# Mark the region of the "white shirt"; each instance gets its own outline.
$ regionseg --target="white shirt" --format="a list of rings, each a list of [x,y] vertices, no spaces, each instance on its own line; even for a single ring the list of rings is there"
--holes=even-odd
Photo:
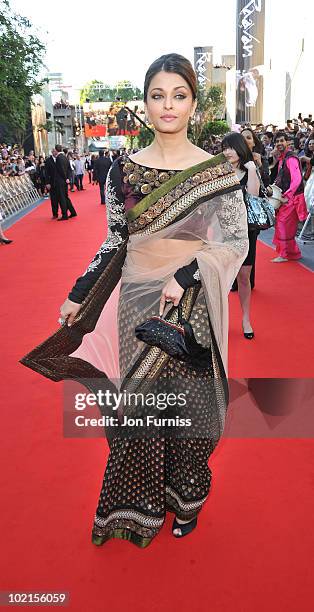
[[[84,173],[84,168],[85,160],[80,159],[76,159],[74,163],[75,163],[75,171],[77,175],[85,174]]]

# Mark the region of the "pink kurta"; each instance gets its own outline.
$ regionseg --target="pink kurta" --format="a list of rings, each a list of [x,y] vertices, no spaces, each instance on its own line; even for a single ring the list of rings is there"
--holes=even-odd
[[[302,193],[294,195],[302,179],[298,159],[294,157],[288,157],[286,164],[290,172],[291,180],[289,188],[282,196],[288,199],[287,204],[282,204],[276,213],[276,219],[275,232],[273,242],[276,246],[277,255],[292,260],[300,259],[302,255],[300,250],[295,240],[295,236],[297,231],[298,221],[304,221],[307,217],[307,211],[304,194]],[[278,173],[282,167],[283,161],[285,156],[282,156],[279,162]]]

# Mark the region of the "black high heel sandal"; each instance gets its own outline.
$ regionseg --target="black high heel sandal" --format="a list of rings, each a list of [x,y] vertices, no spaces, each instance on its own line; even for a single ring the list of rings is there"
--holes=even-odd
[[[244,337],[247,339],[253,339],[254,337],[254,332],[243,332]]]
[[[250,340],[254,338],[255,336],[254,331],[250,332],[244,332],[243,325],[242,323],[242,328],[243,334],[245,338]]]
[[[187,535],[193,530],[196,528],[197,524],[197,516],[190,521],[186,523],[178,523],[175,516],[172,527],[172,533],[174,537],[179,538],[183,537]],[[176,534],[173,532],[177,529],[181,530],[181,534]]]

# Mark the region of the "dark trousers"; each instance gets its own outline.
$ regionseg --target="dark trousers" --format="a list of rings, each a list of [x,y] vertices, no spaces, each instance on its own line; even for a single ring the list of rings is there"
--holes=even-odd
[[[59,208],[58,200],[56,192],[57,191],[53,188],[51,188],[50,191],[50,197],[52,212],[53,217],[57,217],[58,215],[58,206]]]
[[[100,196],[101,200],[101,204],[105,204],[105,180],[99,180]]]
[[[70,214],[76,214],[76,212],[70,199],[68,196],[68,186],[66,182],[57,184],[56,189],[57,199],[60,205],[62,212],[62,217],[65,218],[67,217],[67,211],[69,210]]]
[[[75,184],[78,190],[82,190],[83,188],[83,175],[81,174],[75,176]]]
[[[74,190],[75,178],[75,174],[73,170],[69,178],[70,182],[70,189],[73,190]]]

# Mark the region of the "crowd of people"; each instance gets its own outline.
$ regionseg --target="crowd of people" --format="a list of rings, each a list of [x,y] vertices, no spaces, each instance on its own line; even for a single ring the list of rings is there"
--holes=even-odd
[[[0,175],[9,176],[18,176],[23,174],[26,172],[31,172],[35,165],[36,160],[34,155],[34,151],[30,151],[29,155],[24,155],[23,149],[20,145],[15,145],[11,146],[4,143],[0,145]]]
[[[289,148],[295,152],[301,161],[304,178],[307,179],[311,173],[311,166],[310,161],[313,155],[314,125],[311,114],[306,118],[303,119],[300,113],[297,119],[287,120],[285,126],[280,126],[273,124],[264,125],[260,124],[254,125],[246,123],[234,126],[234,131],[240,132],[246,128],[252,129],[262,146],[257,147],[263,150],[263,155],[267,158],[271,171],[276,164],[278,159],[278,151],[275,145],[275,137],[278,131],[285,132]],[[214,155],[219,154],[222,150],[222,137],[216,136],[212,136],[209,141],[205,143],[205,149],[210,153]]]
[[[41,196],[48,198],[49,197],[46,186],[48,181],[47,178],[46,163],[49,158],[44,155],[35,156],[33,149],[25,156],[22,147],[17,145],[11,146],[4,143],[0,145],[0,175],[9,177],[20,176],[27,173]],[[98,154],[90,154],[88,151],[83,154],[62,147],[63,152],[65,153],[70,164],[69,176],[71,191],[75,191],[74,186],[79,190],[83,190],[82,178],[87,172],[89,179],[89,183],[98,183],[98,178],[95,170],[94,165],[99,156]],[[106,152],[111,163],[120,155],[120,151],[110,151]],[[101,150],[100,155],[103,155]]]
[[[55,103],[54,106],[55,109],[68,109],[73,108],[73,104],[72,106],[67,100],[63,100],[61,97],[61,100]]]
[[[124,149],[119,151],[100,150],[97,154],[86,151],[82,154],[75,150],[70,150],[57,144],[50,156],[35,156],[34,151],[30,151],[28,155],[24,155],[23,148],[16,144],[12,146],[2,143],[0,147],[0,175],[10,177],[28,174],[40,196],[51,200],[52,218],[58,218],[59,206],[61,211],[61,221],[77,215],[69,198],[68,189],[72,192],[85,190],[83,180],[86,174],[91,185],[99,185],[101,204],[105,205],[105,182],[110,167],[114,160],[122,154],[136,153],[136,149],[129,151]],[[245,124],[234,126],[234,133],[240,133],[250,149],[255,166],[259,169],[263,183],[271,195],[270,185],[276,181],[279,167],[283,157],[283,150],[298,161],[297,165],[301,173],[303,188],[311,175],[314,161],[314,122],[311,115],[304,119],[300,113],[297,119],[288,120],[282,129],[273,124],[266,125],[260,124],[255,125]],[[280,262],[287,261],[292,256],[280,242],[280,212],[277,216],[276,232],[274,240],[277,250],[277,256],[274,260]],[[56,188],[56,176],[51,174],[51,169],[59,168],[60,164],[55,164],[57,158],[60,153],[65,156],[65,175],[61,178],[65,183],[60,193],[60,187]],[[217,136],[211,136],[210,140],[204,144],[204,149],[215,156],[223,151],[225,138]],[[255,246],[251,245],[250,257],[252,261],[252,269],[250,275],[250,287],[254,288],[255,268]],[[293,245],[294,259],[302,256],[294,240],[295,234],[296,218],[294,218],[293,228],[287,224],[283,231],[289,227],[293,235]],[[0,240],[2,244],[12,243],[1,231]],[[298,222],[304,221],[304,209],[298,218]],[[240,278],[240,294],[242,298],[243,284]],[[238,289],[237,279],[233,286],[233,291]],[[281,143],[277,138],[281,135]]]

